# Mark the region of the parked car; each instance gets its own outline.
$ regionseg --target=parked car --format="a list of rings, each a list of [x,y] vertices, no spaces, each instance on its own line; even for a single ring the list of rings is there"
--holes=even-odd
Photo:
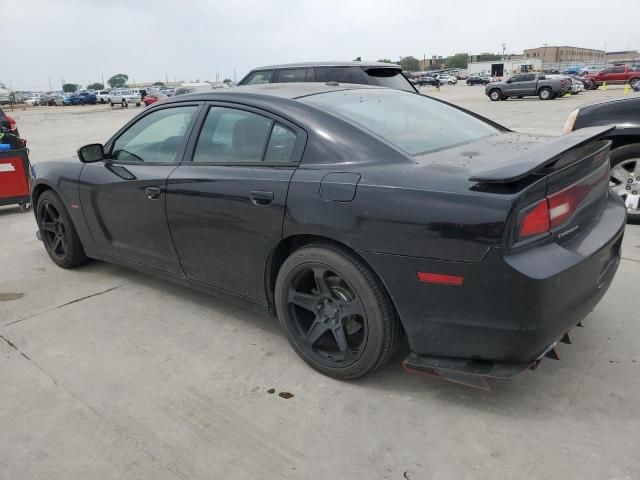
[[[605,82],[608,84],[624,84],[628,83],[633,89],[640,81],[640,72],[629,66],[623,65],[625,66],[615,66],[606,68],[595,74],[586,75],[584,78],[584,85],[587,90],[592,90],[600,86]]]
[[[625,202],[627,209],[628,220],[633,223],[640,223],[640,95],[612,100],[608,100],[581,106],[570,114],[565,125],[564,132],[568,133],[588,127],[610,125],[616,125],[616,129],[609,133],[605,138],[612,141],[610,161],[611,170],[609,185],[612,191],[621,196]]]
[[[571,76],[571,92],[574,96],[584,91],[584,84],[580,77],[575,76]]]
[[[76,94],[79,98],[79,103],[82,105],[89,104],[93,104],[94,106],[97,102],[97,95],[91,92],[85,91],[81,91]]]
[[[505,81],[492,83],[485,86],[485,93],[492,101],[505,100],[510,97],[514,97],[521,98],[525,96],[537,96],[542,100],[547,100],[556,98],[564,93],[564,87],[563,82],[559,79],[547,79],[544,74],[532,73],[527,73],[514,76]]]
[[[583,75],[582,76],[596,73],[602,70],[602,66],[591,65],[590,66],[586,66],[580,69],[579,70],[579,75]]]
[[[0,107],[0,130],[5,129],[13,131],[17,135],[19,135],[16,121],[11,116],[7,114]]]
[[[479,85],[477,84],[486,85],[490,83],[491,83],[491,78],[486,76],[475,75],[471,75],[465,80],[466,85]]]
[[[402,69],[399,65],[379,62],[372,62],[355,61],[351,62],[317,62],[277,65],[262,67],[254,69],[241,80],[237,85],[252,85],[266,83],[312,82],[331,82],[375,85],[393,88],[417,93],[416,89],[403,74]]]
[[[174,92],[174,96],[184,95],[187,94],[199,92],[209,92],[213,90],[211,84],[206,83],[202,84],[196,85],[181,86],[176,88]]]
[[[143,98],[143,103],[144,103],[146,107],[160,100],[162,100],[168,98],[168,96],[158,92],[154,93],[151,93],[147,95]]]
[[[437,76],[437,77],[441,84],[445,84],[452,85],[457,84],[458,79],[454,76],[445,74],[441,74]]]
[[[81,99],[78,95],[74,94],[65,94],[63,97],[63,105],[67,106],[74,105],[79,105],[81,100]]]
[[[129,104],[135,104],[136,106],[140,106],[142,102],[142,99],[138,93],[134,93],[130,90],[126,89],[118,89],[110,92],[108,97],[108,101],[111,107],[113,107],[116,105],[120,105],[124,108],[128,108]]]
[[[109,99],[109,91],[107,90],[101,90],[95,92],[97,102],[101,103],[102,104],[108,103]]]
[[[618,266],[626,212],[620,198],[607,190],[609,142],[599,140],[610,127],[593,127],[555,138],[512,132],[488,120],[426,96],[393,89],[361,85],[301,84],[260,85],[173,97],[146,108],[103,145],[92,144],[79,148],[77,158],[34,164],[32,196],[40,236],[52,261],[63,268],[77,267],[90,257],[116,263],[245,303],[277,317],[293,349],[316,370],[339,379],[354,379],[374,371],[391,358],[404,332],[411,352],[403,366],[482,387],[485,376],[509,377],[533,367],[591,311],[607,291]]]
[[[442,83],[439,79],[433,76],[427,75],[419,77],[415,84],[418,86],[440,86]]]
[[[548,74],[544,76],[548,79],[559,79],[561,83],[561,92],[559,96],[563,96],[566,94],[572,94],[574,90],[573,86],[574,82],[570,76],[557,74]],[[577,91],[577,86],[576,89]]]
[[[36,96],[31,96],[26,99],[25,102],[28,105],[35,106],[39,106],[40,104],[40,97]]]

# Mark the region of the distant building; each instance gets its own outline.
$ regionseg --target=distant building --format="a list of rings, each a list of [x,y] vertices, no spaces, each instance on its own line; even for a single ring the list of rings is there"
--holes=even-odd
[[[518,73],[542,70],[542,60],[534,58],[525,58],[521,59],[476,62],[468,63],[468,74],[477,74],[490,75],[496,77],[507,77]]]
[[[568,46],[545,46],[536,48],[523,50],[525,58],[532,58],[541,60],[541,62],[546,64],[551,63],[568,63],[572,62],[579,63],[585,63],[604,60],[605,54],[604,50],[599,50],[576,47]]]
[[[625,51],[620,51],[606,52],[605,57],[607,63],[624,62],[632,62],[640,59],[640,55],[637,50],[629,50]]]

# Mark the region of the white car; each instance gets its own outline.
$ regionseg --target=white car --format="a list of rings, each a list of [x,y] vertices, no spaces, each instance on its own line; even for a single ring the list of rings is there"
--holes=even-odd
[[[36,106],[40,105],[40,97],[36,96],[33,96],[26,99],[25,102],[27,105]]]
[[[142,103],[142,99],[139,93],[135,93],[127,89],[122,90],[115,90],[110,93],[108,97],[108,101],[111,107],[116,105],[120,105],[124,108],[128,108],[129,104],[134,104],[139,107]]]
[[[457,84],[457,79],[455,76],[444,74],[436,76],[440,81],[441,84],[447,84],[452,85]]]
[[[109,91],[107,90],[101,90],[93,92],[95,93],[97,102],[103,104],[108,102],[109,98]]]

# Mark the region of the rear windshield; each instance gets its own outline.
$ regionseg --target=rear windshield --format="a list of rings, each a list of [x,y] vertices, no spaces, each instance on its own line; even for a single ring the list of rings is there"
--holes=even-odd
[[[500,133],[497,129],[489,124],[457,109],[424,96],[395,90],[369,89],[360,89],[331,92],[304,97],[299,100],[317,107],[375,134],[411,155],[418,155],[448,148],[482,139]]]
[[[365,70],[365,72],[369,77],[371,84],[390,88],[412,92],[416,92],[411,83],[402,75],[401,70],[389,68],[373,68]]]

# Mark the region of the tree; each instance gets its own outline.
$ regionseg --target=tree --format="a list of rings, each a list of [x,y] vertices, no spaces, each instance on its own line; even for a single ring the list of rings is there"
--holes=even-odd
[[[63,92],[68,93],[72,93],[77,91],[79,86],[79,85],[76,84],[66,83],[61,87],[63,88]]]
[[[120,73],[114,75],[108,79],[107,83],[113,88],[117,88],[125,86],[127,82],[129,77],[125,74]]]
[[[493,61],[502,59],[501,55],[497,54],[493,54],[488,52],[483,52],[477,56],[477,61],[481,62],[482,61]]]
[[[223,83],[232,83],[232,80],[229,78],[225,78],[223,81]]]
[[[165,83],[160,81],[156,81],[158,82],[154,82],[153,85],[154,86],[164,87],[165,85]]]
[[[403,58],[397,63],[404,69],[402,70],[413,72],[420,70],[420,63],[418,59],[412,56],[408,56]]]
[[[456,54],[447,58],[446,62],[447,68],[460,68],[462,69],[467,67],[469,61],[469,57],[467,53],[456,53]]]
[[[393,62],[389,59],[383,58],[385,59],[382,59],[378,60],[378,62],[383,63],[395,63]]]
[[[102,90],[104,89],[104,85],[103,84],[99,82],[95,82],[88,85],[87,88],[89,90]]]

